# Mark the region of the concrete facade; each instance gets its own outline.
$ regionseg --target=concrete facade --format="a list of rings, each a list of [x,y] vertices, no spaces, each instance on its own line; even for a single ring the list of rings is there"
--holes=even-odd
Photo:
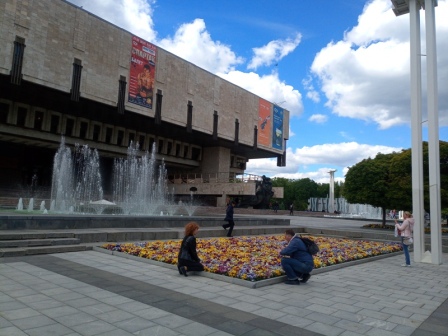
[[[0,3],[0,142],[55,150],[62,134],[70,146],[79,143],[98,149],[102,156],[111,157],[124,156],[131,141],[139,143],[142,150],[151,150],[154,143],[159,159],[164,159],[169,173],[216,173],[243,174],[248,159],[276,157],[282,161],[289,133],[289,111],[282,109],[282,146],[278,147],[273,140],[259,142],[260,103],[261,98],[156,46],[152,104],[150,108],[137,105],[128,101],[131,79],[134,35],[80,8],[62,0],[5,0]],[[36,164],[18,159],[17,166],[8,169],[36,171]],[[76,79],[75,64],[79,64],[79,100],[73,99],[72,93]],[[120,84],[125,81],[124,111],[116,113],[120,103]],[[21,69],[13,68],[17,62],[15,54],[17,45],[23,46]],[[18,149],[14,147],[0,159],[12,161]],[[272,120],[274,104],[267,102]],[[18,78],[19,83],[14,83],[14,72]],[[157,103],[160,110],[157,116]],[[272,124],[270,132],[274,133]]]

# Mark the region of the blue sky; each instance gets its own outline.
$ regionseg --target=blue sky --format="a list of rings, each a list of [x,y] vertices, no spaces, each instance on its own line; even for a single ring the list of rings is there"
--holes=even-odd
[[[290,138],[287,145],[287,167],[277,167],[275,159],[249,160],[246,172],[273,177],[284,177],[295,179],[309,177],[317,182],[329,183],[329,169],[337,169],[335,180],[342,180],[348,167],[368,157],[374,157],[378,152],[387,153],[411,147],[410,115],[409,40],[409,15],[394,17],[390,0],[279,0],[275,2],[263,0],[198,0],[194,1],[174,0],[71,0],[69,1],[191,62],[264,98],[290,110]],[[436,31],[437,35],[440,139],[448,141],[448,19],[448,0],[439,0],[436,10]],[[422,53],[425,54],[424,10],[421,14],[422,38]],[[426,141],[426,101],[423,97],[423,136]],[[426,91],[425,73],[423,73],[423,91]],[[426,64],[423,56],[422,70]]]

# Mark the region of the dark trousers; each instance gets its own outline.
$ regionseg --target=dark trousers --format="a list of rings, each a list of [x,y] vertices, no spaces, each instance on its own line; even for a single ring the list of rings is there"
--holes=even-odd
[[[178,262],[178,267],[182,266],[186,266],[187,267],[187,271],[195,271],[199,272],[204,271],[204,267],[200,262],[184,259],[179,259]]]
[[[225,228],[229,228],[227,235],[227,237],[231,237],[232,235],[233,229],[235,224],[233,220],[228,220],[228,224],[224,224],[223,227]]]

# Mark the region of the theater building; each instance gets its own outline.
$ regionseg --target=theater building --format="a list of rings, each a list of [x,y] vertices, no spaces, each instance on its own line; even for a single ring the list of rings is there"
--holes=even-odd
[[[84,144],[99,151],[106,180],[110,175],[114,157],[125,157],[130,143],[138,143],[142,153],[154,147],[159,160],[164,160],[169,179],[178,194],[189,193],[193,184],[199,194],[216,196],[218,205],[223,203],[224,196],[253,194],[253,187],[237,187],[230,185],[237,179],[244,179],[247,160],[262,158],[276,158],[279,166],[284,166],[286,140],[289,136],[289,111],[284,109],[205,70],[68,2],[61,0],[1,0],[0,5],[0,194],[16,195],[25,190],[34,182],[44,194],[50,189],[53,158],[63,135],[67,145]]]

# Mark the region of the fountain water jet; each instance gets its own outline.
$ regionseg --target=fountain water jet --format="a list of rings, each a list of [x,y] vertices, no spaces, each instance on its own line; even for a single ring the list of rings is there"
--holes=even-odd
[[[65,139],[62,138],[60,146],[54,158],[53,169],[50,211],[66,213],[91,201],[98,200],[103,198],[103,193],[101,177],[99,167],[99,158],[97,150],[90,150],[87,145],[83,146],[76,144],[74,154],[65,144]]]
[[[162,212],[165,207],[170,206],[167,201],[168,192],[166,182],[166,170],[163,160],[156,171],[155,144],[150,155],[147,151],[143,157],[137,157],[139,149],[138,143],[134,145],[131,143],[128,150],[126,159],[116,159],[114,163],[114,172],[113,179],[114,183],[113,196],[113,201],[123,209],[124,214],[143,215],[155,215]]]

